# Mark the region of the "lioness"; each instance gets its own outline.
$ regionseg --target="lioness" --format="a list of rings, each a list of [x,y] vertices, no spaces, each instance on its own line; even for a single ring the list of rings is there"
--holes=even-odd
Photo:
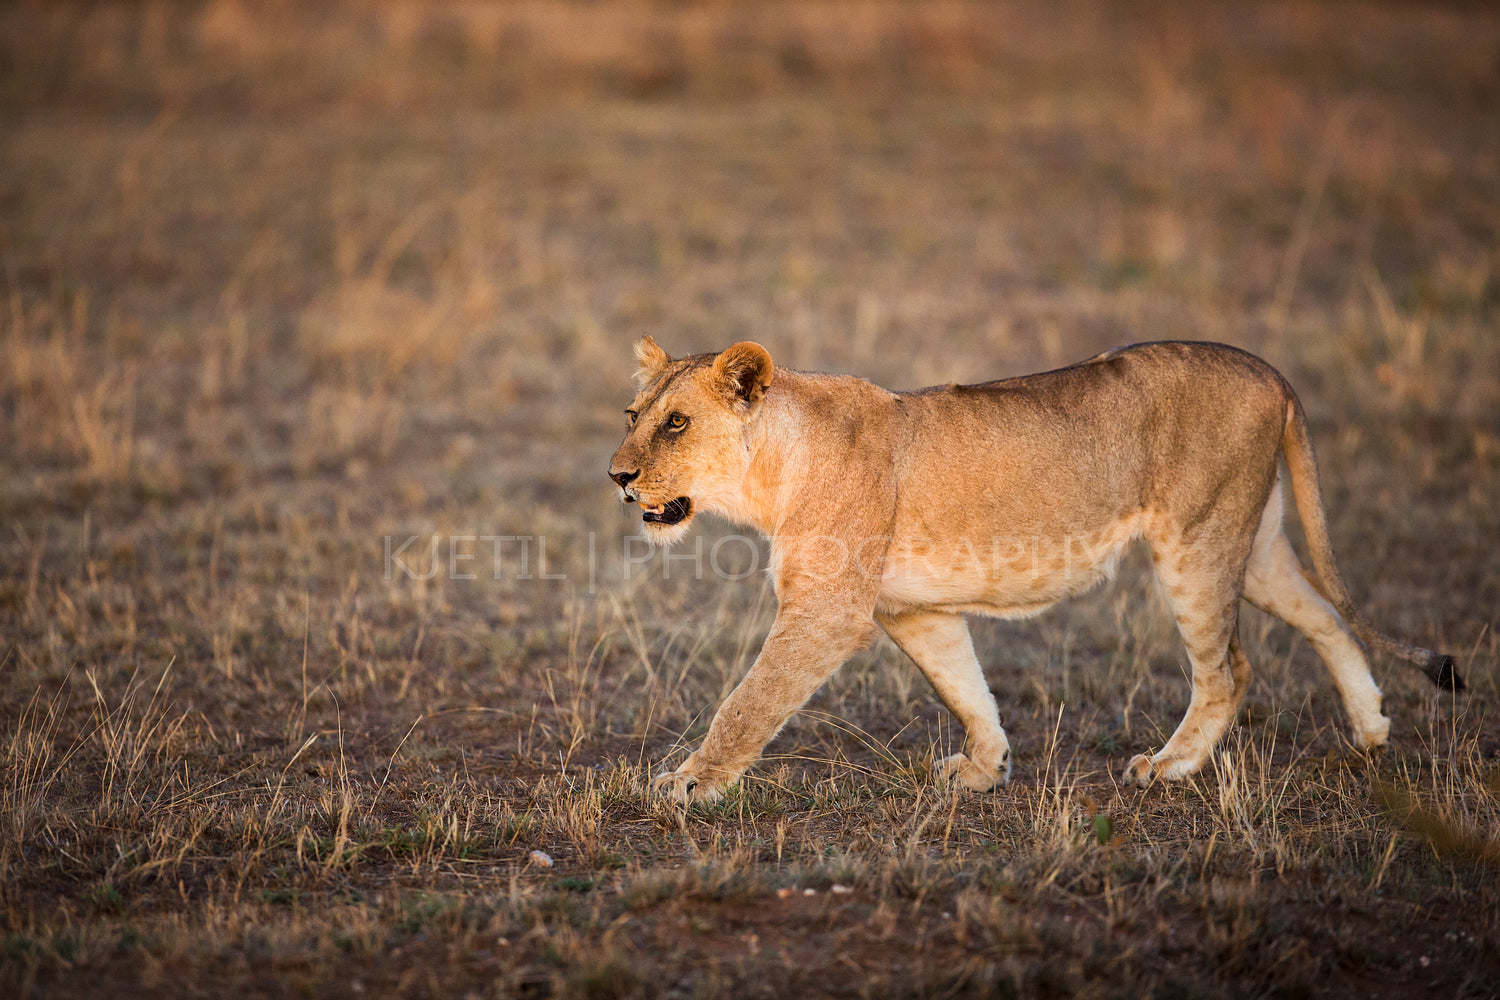
[[[1290,385],[1267,363],[1244,351],[1212,343],[1152,343],[1117,349],[1061,370],[986,383],[891,392],[856,377],[777,370],[763,346],[742,341],[721,352],[674,359],[647,336],[636,345],[638,393],[626,412],[628,429],[608,471],[626,501],[640,504],[647,533],[663,544],[679,539],[700,510],[713,512],[770,536],[778,615],[752,668],[719,708],[701,747],[653,785],[681,802],[713,800],[742,775],[784,723],[852,652],[871,640],[877,624],[911,657],[967,731],[967,749],[936,764],[939,779],[979,791],[1009,779],[1010,749],[963,615],[1029,616],[1108,577],[1127,544],[1145,538],[1192,663],[1193,693],[1185,717],[1163,749],[1131,758],[1122,775],[1126,783],[1179,779],[1199,770],[1233,718],[1251,677],[1237,634],[1239,601],[1244,598],[1301,630],[1324,660],[1344,701],[1356,747],[1383,745],[1390,726],[1356,634],[1373,647],[1418,664],[1442,689],[1462,690],[1452,657],[1402,643],[1375,630],[1354,606],[1332,556],[1314,457],[1302,408]],[[1277,456],[1283,456],[1318,578],[1306,575],[1283,530],[1283,479]]]

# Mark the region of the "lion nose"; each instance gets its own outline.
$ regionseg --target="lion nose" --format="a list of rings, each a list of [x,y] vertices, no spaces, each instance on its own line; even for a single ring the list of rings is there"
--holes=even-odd
[[[629,483],[639,477],[640,473],[639,469],[632,471],[609,472],[610,478],[613,480],[623,489],[627,488]]]

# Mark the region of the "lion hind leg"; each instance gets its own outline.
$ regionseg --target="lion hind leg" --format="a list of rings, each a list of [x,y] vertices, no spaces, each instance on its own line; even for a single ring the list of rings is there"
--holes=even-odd
[[[920,611],[879,617],[880,623],[899,647],[916,663],[950,711],[966,729],[966,753],[955,754],[935,763],[935,776],[942,782],[982,792],[1009,781],[1011,768],[1010,745],[999,720],[998,707],[975,654],[968,628],[961,615],[934,611]]]
[[[1157,550],[1157,572],[1171,603],[1192,669],[1192,696],[1185,716],[1165,746],[1154,755],[1139,754],[1128,763],[1122,776],[1124,783],[1146,785],[1153,779],[1178,780],[1199,771],[1230,724],[1250,682],[1251,669],[1240,647],[1237,635],[1239,588],[1223,562],[1210,566],[1206,560],[1174,559]]]
[[[1350,721],[1352,742],[1361,750],[1385,744],[1391,721],[1382,713],[1381,692],[1372,677],[1366,657],[1344,619],[1322,593],[1311,584],[1282,528],[1280,484],[1269,500],[1247,567],[1244,595],[1252,604],[1290,624],[1305,636],[1326,665],[1338,689]]]

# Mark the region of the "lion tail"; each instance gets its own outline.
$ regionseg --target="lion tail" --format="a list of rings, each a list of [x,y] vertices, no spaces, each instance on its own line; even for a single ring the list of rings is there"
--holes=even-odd
[[[1368,646],[1379,649],[1395,657],[1418,665],[1439,688],[1450,691],[1463,691],[1467,687],[1456,670],[1453,656],[1409,644],[1382,633],[1369,622],[1355,605],[1334,560],[1317,470],[1317,465],[1303,410],[1295,395],[1289,391],[1287,414],[1282,443],[1282,449],[1288,466],[1293,495],[1322,591],[1359,638]]]

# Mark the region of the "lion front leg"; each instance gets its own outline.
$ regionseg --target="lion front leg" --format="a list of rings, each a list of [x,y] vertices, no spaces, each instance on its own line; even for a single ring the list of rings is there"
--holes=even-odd
[[[877,619],[898,646],[917,664],[944,702],[965,728],[968,753],[959,752],[935,762],[934,775],[941,785],[983,792],[1010,781],[1011,761],[1009,741],[1001,725],[996,702],[977,659],[965,619],[959,614],[922,610],[897,615],[881,614]]]
[[[845,613],[822,616],[782,611],[748,673],[720,707],[700,748],[689,755],[677,769],[659,774],[652,782],[653,790],[683,804],[715,801],[745,773],[785,723],[850,654],[867,642],[873,630],[872,619]]]

